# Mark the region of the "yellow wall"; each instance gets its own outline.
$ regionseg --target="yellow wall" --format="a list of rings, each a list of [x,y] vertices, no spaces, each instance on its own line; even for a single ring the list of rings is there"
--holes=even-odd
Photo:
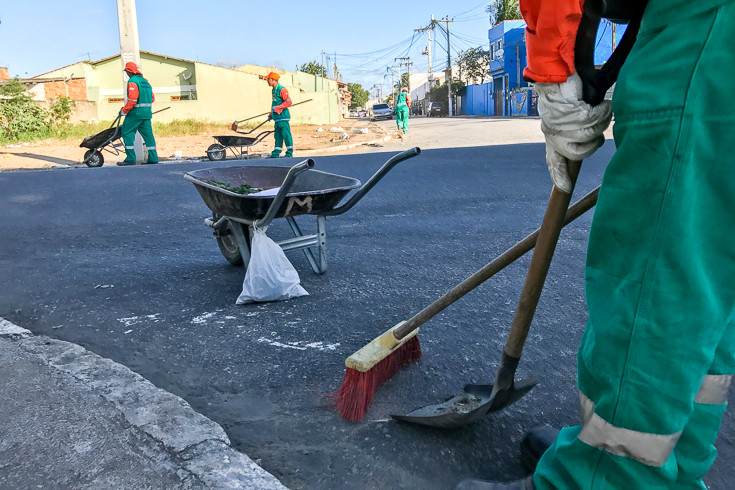
[[[227,124],[252,116],[269,111],[271,104],[271,88],[260,76],[271,71],[267,68],[250,65],[237,70],[158,55],[153,53],[141,52],[141,71],[152,86],[156,99],[153,108],[153,112],[168,107],[165,111],[154,115],[154,121],[169,122],[175,119],[195,119]],[[287,88],[294,104],[309,99],[313,100],[290,110],[292,124],[336,124],[339,120],[339,113],[337,84],[332,80],[303,73],[282,72],[281,83]],[[94,63],[83,62],[45,74],[41,77],[70,76],[71,72],[76,76],[84,74],[87,80],[88,98],[97,103],[99,120],[113,120],[124,103],[109,102],[109,98],[123,98],[123,81],[121,59],[117,56]],[[172,96],[188,96],[194,100],[172,100]],[[265,116],[252,120],[260,123]]]

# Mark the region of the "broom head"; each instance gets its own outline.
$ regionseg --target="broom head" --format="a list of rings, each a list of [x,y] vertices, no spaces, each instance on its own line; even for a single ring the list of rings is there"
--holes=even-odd
[[[346,359],[346,373],[342,384],[337,393],[337,410],[342,417],[352,422],[358,422],[363,418],[371,403],[375,392],[378,386],[391,377],[404,366],[420,359],[422,354],[420,344],[417,336],[418,328],[399,341],[394,335],[394,331],[406,322],[401,322],[378,337]]]

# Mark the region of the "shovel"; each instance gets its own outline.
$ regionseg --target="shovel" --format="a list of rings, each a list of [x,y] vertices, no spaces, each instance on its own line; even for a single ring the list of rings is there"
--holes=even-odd
[[[454,397],[442,403],[421,408],[404,415],[391,415],[397,420],[422,425],[444,428],[454,428],[466,425],[484,417],[489,413],[499,410],[513,403],[522,397],[537,384],[537,379],[532,376],[516,382],[515,374],[527,336],[558,239],[564,224],[571,195],[559,190],[554,185],[538,236],[528,273],[503,353],[494,383],[490,384],[471,384],[465,385],[463,394]],[[568,172],[574,186],[582,162],[570,162],[568,164]]]

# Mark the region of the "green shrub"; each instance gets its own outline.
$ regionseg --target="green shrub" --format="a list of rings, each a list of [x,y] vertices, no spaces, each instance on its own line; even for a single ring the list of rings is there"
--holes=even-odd
[[[51,124],[48,120],[49,112],[33,101],[30,94],[25,90],[25,86],[16,78],[7,83],[0,86],[0,142],[6,141],[11,142],[18,141],[25,137],[32,137],[37,134],[48,136]]]

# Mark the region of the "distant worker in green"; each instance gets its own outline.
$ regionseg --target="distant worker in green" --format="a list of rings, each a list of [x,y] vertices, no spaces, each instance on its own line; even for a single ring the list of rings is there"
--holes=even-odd
[[[411,105],[411,99],[407,88],[403,87],[397,99],[397,102],[395,108],[396,121],[399,132],[400,130],[404,134],[408,134],[409,114],[409,108]]]
[[[151,125],[152,113],[152,104],[155,99],[151,86],[147,80],[143,77],[136,64],[132,62],[127,62],[124,70],[129,76],[126,93],[127,102],[120,112],[120,116],[125,116],[121,129],[121,135],[124,141],[126,156],[125,160],[116,165],[135,165],[136,159],[134,142],[136,132],[140,133],[145,143],[148,153],[148,157],[145,163],[152,164],[159,163],[155,141]]]
[[[286,148],[285,157],[293,157],[293,140],[290,128],[290,113],[288,109],[292,104],[288,91],[278,82],[280,77],[276,72],[271,72],[266,76],[266,80],[272,89],[272,103],[271,112],[268,118],[273,120],[275,127],[274,135],[275,139],[275,147],[270,156],[272,158],[276,158],[280,157],[281,149],[285,142]]]

